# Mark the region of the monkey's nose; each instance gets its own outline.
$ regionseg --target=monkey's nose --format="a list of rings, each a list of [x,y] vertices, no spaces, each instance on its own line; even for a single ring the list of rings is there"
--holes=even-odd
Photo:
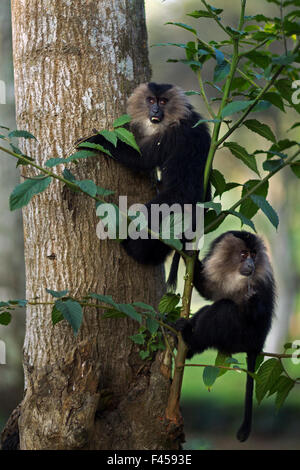
[[[255,265],[252,259],[250,258],[248,258],[243,264],[241,271],[240,271],[242,275],[247,276],[251,276],[253,273],[255,269]]]

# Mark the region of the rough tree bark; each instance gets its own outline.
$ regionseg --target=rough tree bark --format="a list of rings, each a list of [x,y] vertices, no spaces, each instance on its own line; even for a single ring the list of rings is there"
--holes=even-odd
[[[180,428],[171,428],[164,419],[170,384],[170,362],[168,353],[160,353],[151,361],[142,361],[129,336],[137,332],[137,324],[128,319],[102,320],[99,311],[85,309],[84,323],[76,339],[65,321],[52,328],[50,308],[36,306],[28,308],[24,354],[26,391],[19,420],[20,449],[178,449]],[[22,150],[42,165],[50,157],[65,156],[72,147],[72,143],[95,128],[109,128],[114,118],[123,113],[127,96],[138,83],[150,79],[143,0],[79,0],[75,2],[43,0],[12,0],[15,85],[18,128],[30,131],[39,141],[23,141]],[[140,300],[155,305],[163,292],[163,268],[140,267],[125,255],[118,243],[111,241],[99,241],[96,235],[95,207],[89,198],[66,191],[59,183],[53,182],[46,192],[36,197],[23,212],[24,224],[27,299],[50,300],[45,287],[56,290],[69,289],[72,296],[80,297],[89,292],[111,294],[117,301],[128,302]],[[148,201],[153,191],[148,181],[131,173],[103,156],[83,162],[71,169],[79,179],[92,179],[101,186],[129,196],[129,203]],[[22,175],[26,177],[37,174],[31,168],[22,167]]]

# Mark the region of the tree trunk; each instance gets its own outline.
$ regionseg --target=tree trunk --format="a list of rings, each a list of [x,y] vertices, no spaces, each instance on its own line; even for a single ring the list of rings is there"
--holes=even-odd
[[[128,319],[101,319],[101,314],[93,309],[85,309],[84,322],[76,338],[67,322],[62,322],[53,327],[51,323],[51,309],[44,306],[28,307],[24,355],[26,394],[22,404],[19,424],[21,449],[177,449],[180,428],[170,429],[164,418],[170,383],[170,358],[168,352],[160,352],[150,361],[142,361],[129,336],[137,332],[138,324]],[[62,157],[69,153],[73,142],[94,129],[109,128],[115,118],[124,112],[126,99],[134,86],[149,79],[149,70],[143,0],[79,0],[75,2],[54,2],[47,0],[12,0],[15,85],[18,128],[29,130],[39,141],[26,140],[21,149],[43,166],[49,157]],[[163,267],[152,268],[138,265],[126,255],[119,244],[113,241],[99,241],[96,235],[97,218],[90,198],[67,191],[55,180],[45,193],[35,197],[23,212],[27,290],[26,298],[45,302],[51,300],[45,289],[62,290],[67,288],[73,297],[81,298],[89,292],[109,294],[117,301],[128,302],[141,300],[155,306],[163,292]],[[105,156],[98,156],[70,168],[78,179],[92,179],[102,187],[115,190],[117,195],[128,195],[129,203],[150,200],[153,190],[146,178],[134,175]],[[22,166],[22,176],[37,175],[32,168]]]

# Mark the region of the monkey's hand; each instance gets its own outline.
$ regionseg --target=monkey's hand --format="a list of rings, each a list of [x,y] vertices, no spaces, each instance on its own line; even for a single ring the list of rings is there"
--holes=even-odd
[[[186,327],[188,322],[189,321],[184,318],[181,318],[176,321],[174,326],[176,330],[182,332]]]

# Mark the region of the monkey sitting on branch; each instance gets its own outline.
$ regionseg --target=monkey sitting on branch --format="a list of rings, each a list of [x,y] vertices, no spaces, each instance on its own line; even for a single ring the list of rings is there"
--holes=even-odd
[[[275,300],[275,285],[272,268],[263,242],[257,235],[244,231],[230,231],[223,234],[214,240],[207,255],[202,262],[197,261],[194,277],[194,284],[196,288],[205,299],[212,300],[213,304],[203,307],[189,319],[180,318],[176,323],[176,329],[180,331],[184,341],[188,347],[187,358],[192,358],[194,354],[201,353],[209,348],[213,348],[229,355],[242,352],[247,352],[247,368],[250,373],[254,374],[257,355],[262,351],[265,340],[271,326]],[[253,377],[248,373],[247,378],[245,400],[244,419],[236,437],[242,442],[247,439],[251,431],[253,392]]]
[[[147,173],[151,176],[156,169],[160,170],[161,176],[158,188],[158,195],[146,204],[148,211],[148,226],[151,230],[151,206],[166,204],[170,207],[174,204],[178,204],[183,208],[184,204],[191,204],[193,214],[197,203],[210,200],[210,187],[204,195],[204,172],[211,141],[207,126],[203,122],[194,127],[202,119],[189,102],[183,90],[176,86],[169,84],[145,83],[138,86],[128,99],[127,112],[131,116],[130,129],[133,133],[140,149],[141,153],[119,139],[116,147],[100,134],[96,134],[85,140],[78,141],[99,144],[109,151],[114,159],[132,170]],[[170,246],[157,239],[153,239],[149,238],[127,239],[121,242],[127,253],[139,263],[155,265],[163,263],[172,250]],[[173,259],[169,280],[169,285],[176,284],[178,265],[180,257],[177,252]]]

